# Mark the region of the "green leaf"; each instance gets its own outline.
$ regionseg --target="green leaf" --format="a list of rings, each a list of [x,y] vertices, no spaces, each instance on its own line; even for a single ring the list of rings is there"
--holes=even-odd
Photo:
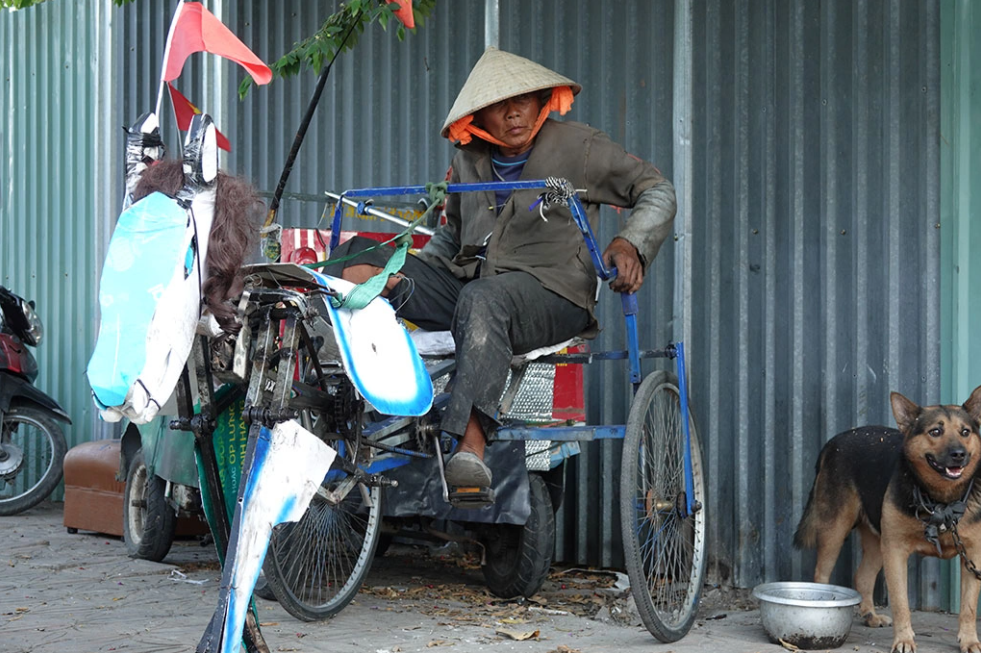
[[[0,0],[0,7],[16,10],[24,9],[31,6],[39,4],[45,0]]]
[[[239,86],[238,91],[239,99],[243,101],[247,94],[253,83],[253,79],[251,76],[247,75],[242,81]]]
[[[339,5],[338,9],[324,20],[316,32],[302,41],[294,44],[291,50],[283,55],[271,65],[274,75],[280,77],[293,76],[308,68],[318,75],[322,68],[342,52],[354,50],[367,27],[377,21],[386,32],[397,8],[386,0],[350,0]],[[416,33],[434,11],[436,0],[414,0],[412,9],[417,28],[409,31],[400,21],[396,34],[399,41],[404,41],[408,33]],[[244,97],[252,85],[251,80],[245,80],[239,87],[240,97]],[[23,2],[35,3],[40,0],[0,0],[0,3]],[[112,0],[119,4],[134,0]]]

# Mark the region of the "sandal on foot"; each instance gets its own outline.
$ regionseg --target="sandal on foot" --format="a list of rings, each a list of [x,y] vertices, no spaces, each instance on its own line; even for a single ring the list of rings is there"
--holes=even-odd
[[[452,456],[445,466],[445,476],[448,485],[457,487],[464,486],[473,486],[486,488],[491,486],[492,473],[488,466],[475,454],[468,452],[458,452]]]

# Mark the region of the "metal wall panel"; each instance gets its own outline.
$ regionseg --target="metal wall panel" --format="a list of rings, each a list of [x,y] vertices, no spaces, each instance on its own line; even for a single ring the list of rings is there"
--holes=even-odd
[[[961,403],[981,382],[981,370],[976,363],[981,357],[981,343],[977,326],[981,321],[981,265],[976,254],[981,250],[981,196],[976,191],[981,174],[981,83],[981,69],[975,64],[981,57],[981,7],[969,0],[958,0],[941,4],[941,185],[942,335],[941,339],[942,401],[946,403]],[[948,568],[953,589],[961,573],[960,564],[950,564]],[[959,594],[951,591],[949,610],[959,611]]]
[[[968,0],[957,0],[942,4],[942,136],[941,213],[945,292],[943,347],[944,379],[946,383],[944,402],[963,401],[981,382],[981,370],[975,362],[981,358],[981,341],[977,326],[981,321],[981,262],[976,254],[981,248],[981,194],[977,190],[981,174],[981,68],[976,64],[981,58],[981,7]]]
[[[803,579],[813,572],[813,553],[797,554],[789,547],[809,490],[818,451],[833,434],[859,424],[894,424],[888,404],[889,391],[899,391],[921,403],[939,400],[939,260],[938,205],[939,8],[937,2],[772,2],[699,3],[694,10],[694,104],[695,192],[691,215],[698,262],[694,267],[692,395],[702,430],[709,474],[710,537],[714,577],[747,588],[762,580]],[[923,602],[936,606],[938,599],[925,580],[939,567],[932,559],[910,577],[923,580]],[[846,550],[836,580],[848,585],[854,555]]]
[[[0,144],[0,283],[34,301],[45,328],[45,337],[35,352],[40,367],[37,386],[59,401],[74,421],[74,427],[64,427],[69,446],[90,439],[93,411],[84,369],[94,341],[95,270],[98,255],[95,245],[97,143],[102,128],[98,111],[102,104],[98,82],[109,25],[101,3],[49,2],[25,11],[0,11],[0,67],[3,83],[0,87]]]

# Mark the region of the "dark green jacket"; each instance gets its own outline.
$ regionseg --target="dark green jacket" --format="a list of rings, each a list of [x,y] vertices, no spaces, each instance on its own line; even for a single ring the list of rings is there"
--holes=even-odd
[[[542,219],[537,208],[530,210],[541,190],[515,191],[498,216],[493,192],[449,194],[446,205],[447,222],[419,254],[424,259],[439,261],[461,279],[473,279],[477,266],[476,254],[486,245],[486,260],[480,265],[480,277],[511,271],[525,271],[536,277],[546,288],[591,311],[595,302],[597,279],[589,252],[566,206],[552,206]],[[543,179],[550,176],[567,178],[578,191],[595,233],[601,204],[634,209],[619,235],[636,246],[646,269],[670,231],[676,207],[673,187],[652,164],[629,154],[604,133],[582,123],[548,120],[542,126],[520,179]],[[476,139],[462,148],[453,158],[451,183],[492,182],[491,147],[483,140]],[[598,243],[602,251],[608,243]],[[586,335],[596,331],[591,326]]]

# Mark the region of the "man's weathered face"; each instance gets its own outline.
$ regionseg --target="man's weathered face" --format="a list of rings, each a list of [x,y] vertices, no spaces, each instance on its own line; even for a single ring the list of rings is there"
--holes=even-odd
[[[491,135],[507,145],[507,148],[502,148],[502,153],[507,156],[514,156],[528,150],[534,142],[530,138],[534,125],[542,109],[542,100],[539,92],[532,92],[508,98],[478,111],[475,115],[475,122]]]

